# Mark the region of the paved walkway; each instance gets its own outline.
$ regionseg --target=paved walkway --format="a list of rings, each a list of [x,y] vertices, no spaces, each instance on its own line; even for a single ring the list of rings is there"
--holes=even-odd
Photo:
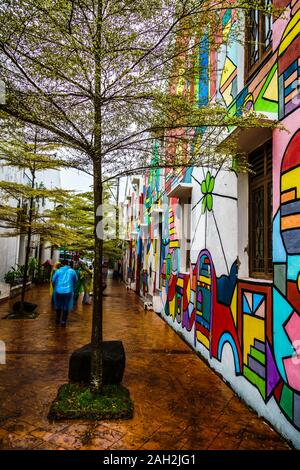
[[[0,304],[0,340],[5,341],[7,349],[6,365],[0,365],[0,449],[160,449],[165,450],[186,449],[198,450],[205,449],[289,449],[282,438],[251,411],[235,395],[154,312],[144,310],[135,294],[127,291],[122,284],[112,282],[105,291],[105,339],[119,339],[123,341],[126,352],[126,368],[123,384],[129,388],[135,405],[134,419],[127,421],[106,421],[102,422],[72,421],[50,424],[46,418],[50,403],[56,395],[58,387],[66,381],[68,373],[68,360],[72,350],[89,342],[91,315],[91,307],[79,304],[77,310],[72,313],[66,330],[55,326],[48,295],[48,291],[45,287],[33,289],[28,295],[28,299],[38,303],[40,316],[34,320],[5,320],[1,318],[8,312],[8,303]]]

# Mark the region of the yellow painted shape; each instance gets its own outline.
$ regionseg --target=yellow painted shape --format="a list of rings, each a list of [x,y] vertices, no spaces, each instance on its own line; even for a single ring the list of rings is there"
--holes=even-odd
[[[198,331],[196,331],[197,340],[202,344],[208,349],[209,349],[209,340],[202,332]]]
[[[202,282],[208,285],[211,285],[211,279],[207,277],[199,275],[201,276],[199,278],[200,282]]]
[[[254,99],[252,93],[248,93],[244,101],[243,106],[245,107],[246,105],[249,101],[254,102]]]
[[[250,347],[254,345],[254,340],[257,339],[265,343],[265,324],[264,320],[253,316],[247,315],[243,315],[243,321],[244,325],[243,332],[243,362],[247,365],[247,356],[250,352]]]
[[[180,276],[177,280],[177,286],[178,286],[183,288],[184,282],[183,278],[180,278]]]
[[[278,76],[277,69],[273,76],[263,96],[263,98],[275,101],[278,101]]]
[[[228,79],[233,73],[236,69],[236,68],[235,64],[231,61],[229,57],[226,56],[226,57],[222,73],[221,78],[220,84],[221,86],[222,87]]]
[[[237,288],[236,286],[232,297],[231,305],[230,306],[232,314],[234,321],[235,327],[237,324]]]
[[[191,296],[191,286],[190,279],[189,277],[186,291],[187,299],[190,300]]]
[[[297,285],[299,293],[300,293],[300,272],[297,279]]]
[[[175,303],[176,297],[175,295],[173,299],[169,301],[169,308],[170,314],[172,317],[174,321],[176,313],[175,311],[175,307],[176,305]]]
[[[292,18],[288,24],[284,32],[279,48],[279,57],[284,52],[300,32],[300,10],[298,10],[294,16]]]
[[[233,98],[231,94],[232,88],[232,84],[231,82],[228,86],[222,93],[223,98],[227,106],[229,106],[233,100]]]
[[[300,198],[300,167],[295,167],[297,168],[293,169],[282,175],[281,182],[281,187],[282,191],[287,191],[291,189],[296,188],[297,192],[297,198]]]
[[[296,215],[291,215],[283,217],[281,217],[281,228],[283,231],[295,228],[300,228],[300,214],[294,214]]]
[[[170,235],[176,234],[175,233],[175,228],[174,228],[170,230]]]
[[[228,36],[231,28],[231,21],[230,19],[223,29],[222,33],[223,35],[223,42],[226,42],[228,40]]]
[[[179,241],[177,240],[173,241],[170,241],[170,248],[178,248],[179,246]]]
[[[178,74],[180,77],[178,80],[176,90],[176,94],[178,95],[182,94],[185,88],[186,82],[186,80],[184,76],[180,76],[180,75],[184,75],[186,69],[180,68],[178,72]]]

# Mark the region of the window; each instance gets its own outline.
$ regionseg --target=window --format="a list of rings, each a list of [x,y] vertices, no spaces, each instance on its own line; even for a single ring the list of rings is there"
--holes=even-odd
[[[256,70],[256,66],[262,61],[266,53],[271,50],[272,36],[272,15],[268,15],[256,8],[251,10],[250,9],[247,31],[247,73],[251,72],[253,69]],[[262,6],[265,8],[271,7],[272,0],[261,0]]]
[[[250,275],[254,277],[272,279],[272,182],[272,141],[269,141],[249,155],[249,161],[253,173],[249,173],[249,238],[250,250],[249,254],[250,268]]]
[[[190,268],[190,244],[191,234],[190,236],[191,228],[191,197],[185,198],[180,199],[181,211],[181,244],[180,268],[182,272],[188,272]]]
[[[157,262],[157,266],[156,285],[156,289],[161,289],[161,276],[162,256],[162,215],[163,214],[159,213],[158,236],[159,243],[158,245]]]

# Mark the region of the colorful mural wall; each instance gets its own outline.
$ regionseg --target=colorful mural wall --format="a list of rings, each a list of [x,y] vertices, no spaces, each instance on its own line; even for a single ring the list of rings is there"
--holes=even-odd
[[[153,286],[158,284],[161,297],[161,314],[166,321],[184,336],[194,348],[206,356],[213,367],[223,366],[222,373],[227,378],[227,365],[223,359],[224,346],[230,349],[239,394],[278,428],[295,446],[300,448],[300,0],[278,0],[274,6],[285,7],[285,13],[272,22],[272,47],[267,58],[247,82],[238,75],[244,73],[243,63],[239,64],[238,46],[234,44],[220,51],[221,73],[212,76],[216,83],[210,85],[210,93],[221,97],[231,113],[240,115],[250,109],[263,113],[265,117],[280,119],[283,128],[272,131],[273,151],[273,281],[239,278],[238,240],[238,176],[209,168],[195,169],[191,172],[168,172],[158,175],[152,171],[146,176],[144,184],[144,222],[149,225],[151,235],[146,245],[146,273],[143,290],[155,295]],[[178,198],[168,199],[168,194],[180,181],[193,183],[191,207],[192,219],[191,262],[189,272],[180,272],[180,229],[181,215]],[[157,226],[152,226],[151,210],[159,204],[169,207],[162,215],[162,232],[160,243],[159,259],[155,258],[158,252],[154,239]],[[234,11],[223,12],[223,35],[228,35],[237,22]],[[209,96],[207,79],[201,89],[201,76],[197,88],[200,102]],[[160,284],[154,283],[148,288],[149,280],[154,274],[160,274]],[[245,83],[241,88],[237,83]]]

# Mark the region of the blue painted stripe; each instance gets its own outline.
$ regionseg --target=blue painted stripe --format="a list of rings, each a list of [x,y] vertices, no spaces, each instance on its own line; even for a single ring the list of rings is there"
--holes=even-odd
[[[263,352],[265,352],[265,343],[262,342],[262,341],[255,339],[254,342],[254,347],[260,351]]]
[[[284,72],[283,74],[284,78],[285,81],[292,73],[298,69],[298,64],[296,59]]]
[[[253,312],[255,312],[260,305],[263,300],[265,299],[265,295],[254,293],[253,296]]]
[[[287,96],[296,89],[298,88],[298,82],[297,77],[291,84],[284,89],[284,94],[285,98]]]
[[[196,322],[200,323],[203,326],[208,329],[209,329],[210,324],[209,326],[209,324],[202,316],[196,315]]]
[[[298,229],[288,229],[282,232],[283,241],[286,248],[287,253],[291,255],[298,255],[299,253],[300,239],[300,228]]]
[[[238,354],[237,349],[237,347],[231,334],[227,332],[224,332],[219,341],[218,348],[218,360],[221,361],[222,352],[224,344],[227,342],[229,343],[232,349],[233,354],[234,358],[235,368],[236,373],[240,373],[240,367]]]
[[[265,379],[265,366],[262,365],[262,364],[252,357],[248,355],[248,368],[249,368],[262,378]]]
[[[280,208],[281,214],[282,216],[300,213],[300,200],[298,200],[294,202],[290,202],[283,205],[281,205],[281,210]]]
[[[249,304],[246,297],[245,296],[244,294],[243,296],[243,313],[253,314],[252,313],[252,312],[250,308]]]

